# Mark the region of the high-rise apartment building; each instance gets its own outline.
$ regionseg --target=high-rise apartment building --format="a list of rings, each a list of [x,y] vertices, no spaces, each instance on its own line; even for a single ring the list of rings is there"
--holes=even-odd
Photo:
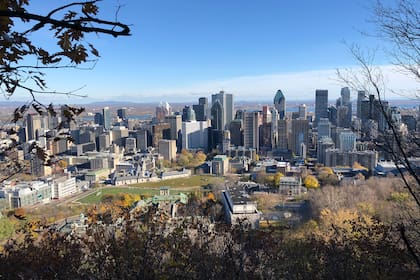
[[[285,118],[286,108],[286,102],[285,97],[281,90],[279,89],[276,93],[274,99],[274,106],[278,112],[279,113],[279,117],[280,119],[284,119]]]
[[[328,90],[323,90],[317,89],[316,91],[315,104],[315,127],[317,126],[320,119],[323,118],[328,118]]]

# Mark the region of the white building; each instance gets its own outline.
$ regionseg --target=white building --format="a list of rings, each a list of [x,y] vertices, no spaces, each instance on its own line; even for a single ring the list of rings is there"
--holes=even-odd
[[[209,125],[208,121],[192,121],[188,122],[182,122],[182,149],[191,150],[204,149],[202,150],[207,151],[208,145],[208,131]]]
[[[51,198],[51,187],[48,183],[41,181],[33,181],[29,182],[21,182],[15,185],[4,186],[0,190],[0,197],[5,198],[8,202],[10,208],[18,208],[33,205],[39,203],[43,203],[49,201]]]
[[[60,199],[70,195],[78,192],[77,186],[76,185],[76,181],[75,177],[74,177],[62,176],[64,177],[57,178],[53,180],[52,189],[52,198],[56,199]]]

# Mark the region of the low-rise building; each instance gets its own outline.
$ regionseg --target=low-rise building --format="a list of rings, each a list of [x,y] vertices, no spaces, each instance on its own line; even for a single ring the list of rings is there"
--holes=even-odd
[[[257,202],[249,200],[249,196],[246,190],[242,187],[238,186],[235,186],[222,191],[222,200],[224,207],[225,211],[226,219],[228,223],[234,225],[240,222],[247,223],[253,228],[258,228],[261,214],[257,209]]]
[[[229,161],[226,155],[218,155],[214,157],[212,161],[212,174],[214,174],[218,176],[223,176],[228,173],[229,169]]]
[[[290,197],[294,197],[299,195],[301,194],[303,189],[301,178],[299,177],[298,177],[285,176],[280,178],[279,189],[279,193]]]
[[[32,205],[49,201],[51,198],[51,186],[47,182],[39,181],[33,181],[29,182],[21,182],[17,184],[3,187],[0,191],[0,197],[4,197],[8,203],[10,208],[18,208]]]
[[[57,178],[54,178],[52,184],[52,198],[56,199],[60,199],[75,193],[79,191],[78,190],[76,184],[76,179],[73,177],[65,176]]]

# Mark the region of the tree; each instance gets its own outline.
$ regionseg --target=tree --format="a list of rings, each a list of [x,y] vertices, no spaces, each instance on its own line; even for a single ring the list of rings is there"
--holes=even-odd
[[[309,175],[305,177],[304,182],[305,187],[310,188],[319,188],[320,185],[316,177],[312,175]]]
[[[377,143],[379,148],[388,153],[394,162],[406,189],[415,202],[418,211],[420,207],[420,178],[409,158],[420,148],[420,142],[417,135],[403,135],[384,103],[385,94],[387,87],[380,68],[374,66],[374,55],[365,53],[358,45],[352,45],[350,51],[360,66],[359,70],[338,71],[339,79],[355,89],[361,89],[374,94],[378,100],[380,113],[384,118],[388,128]],[[382,42],[386,42],[390,47],[384,46],[385,50],[396,69],[412,77],[416,83],[420,83],[420,9],[419,2],[415,0],[401,0],[385,4],[378,0],[373,10],[373,23],[375,24],[377,33],[373,35],[379,38]],[[403,221],[396,226],[402,239],[415,260],[420,269],[420,232],[419,228],[420,222],[418,218],[412,217],[406,225]],[[413,98],[419,98],[418,91],[413,94]]]
[[[281,178],[284,177],[284,174],[280,172],[277,172],[274,176],[274,184],[275,186],[279,186]]]
[[[131,35],[129,26],[118,21],[118,7],[113,20],[107,20],[100,15],[100,0],[72,2],[57,7],[44,14],[38,14],[31,11],[30,0],[6,0],[0,2],[0,92],[7,98],[12,97],[15,92],[27,92],[29,96],[29,102],[15,109],[12,120],[16,122],[24,118],[30,109],[41,115],[57,116],[57,112],[52,104],[44,104],[37,100],[37,94],[42,93],[48,93],[70,95],[78,95],[77,90],[59,91],[49,88],[46,78],[47,71],[57,71],[72,68],[79,69],[83,64],[85,69],[92,69],[100,56],[99,52],[89,40],[88,34],[105,34],[117,37]],[[69,123],[75,121],[75,117],[84,111],[84,108],[62,105],[62,120],[56,128],[58,132],[53,141],[65,140],[72,141],[70,135],[61,129]],[[2,182],[15,174],[23,171],[25,167],[21,162],[12,160],[10,156],[19,144],[15,141],[6,149],[0,150],[10,164],[7,176],[1,177]],[[28,150],[45,164],[52,165],[55,159],[44,151],[35,141]],[[42,32],[48,32],[52,40],[32,41],[33,35]],[[8,134],[17,134],[12,129]],[[44,136],[50,138],[53,136]]]
[[[98,0],[78,2],[72,2],[54,9],[44,15],[32,13],[30,9],[29,0],[7,0],[0,3],[0,29],[2,40],[0,52],[0,65],[1,91],[10,98],[17,90],[25,90],[30,94],[34,103],[33,107],[36,111],[40,110],[40,103],[36,101],[35,94],[49,92],[60,93],[56,91],[49,91],[44,77],[46,69],[75,68],[84,63],[93,62],[99,57],[99,52],[92,44],[88,42],[86,37],[87,33],[108,34],[115,37],[130,35],[130,29],[127,24],[120,23],[117,19],[109,21],[99,17],[100,9]],[[51,33],[56,45],[31,41],[31,35],[46,29]],[[74,94],[71,91],[63,94]],[[21,20],[20,24],[15,20]],[[93,61],[90,56],[94,57]]]

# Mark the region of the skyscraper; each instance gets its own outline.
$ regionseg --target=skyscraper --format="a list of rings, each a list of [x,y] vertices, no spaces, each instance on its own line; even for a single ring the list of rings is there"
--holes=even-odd
[[[299,118],[302,119],[306,119],[307,117],[307,108],[305,104],[301,104],[298,109],[299,111],[298,110],[299,114]]]
[[[212,109],[217,100],[220,104],[223,110],[222,119],[222,125],[223,129],[228,129],[230,123],[234,118],[234,103],[233,96],[232,94],[228,94],[223,91],[218,92],[220,93],[214,94],[212,96]]]
[[[213,104],[211,110],[211,124],[213,128],[220,131],[224,129],[224,122],[223,124],[224,118],[224,109],[220,101],[218,100],[216,100]]]
[[[331,137],[331,124],[329,120],[330,119],[325,118],[321,118],[318,123],[318,139],[320,139],[324,137]]]
[[[245,111],[244,113],[243,126],[243,143],[245,148],[255,148],[258,152],[259,148],[259,129],[262,123],[262,117],[260,112],[258,111]]]
[[[291,149],[293,153],[300,156],[304,156],[304,153],[302,153],[302,146],[307,147],[308,147],[308,131],[309,129],[308,120],[295,119],[293,120],[292,121],[292,128],[291,141],[292,145]]]
[[[195,112],[197,121],[204,121],[208,119],[208,101],[206,97],[202,97],[200,98],[199,99],[199,104],[193,105],[193,108]]]
[[[365,91],[358,91],[357,104],[357,117],[361,119],[362,117],[362,101],[366,99],[366,95]]]
[[[316,127],[320,118],[328,118],[328,90],[322,90],[318,89],[316,90],[315,107],[315,127]]]
[[[26,136],[27,141],[32,140],[37,140],[37,131],[42,128],[41,116],[38,114],[28,114],[26,118],[27,138]]]
[[[350,100],[350,89],[347,87],[345,87],[341,89],[341,96],[337,101],[337,125],[347,128],[351,126],[352,118],[352,104]]]
[[[274,106],[277,110],[279,114],[279,118],[282,119],[286,118],[285,117],[286,107],[286,102],[285,97],[281,90],[279,89],[276,93],[274,99]]]
[[[121,108],[117,110],[117,114],[120,119],[125,120],[127,119],[127,108],[123,107],[125,108]]]
[[[109,130],[111,126],[111,120],[110,111],[109,107],[105,107],[104,106],[102,115],[103,117],[103,125],[105,129]]]
[[[194,121],[196,120],[196,116],[195,112],[191,106],[186,106],[183,108],[182,115],[182,121]]]

